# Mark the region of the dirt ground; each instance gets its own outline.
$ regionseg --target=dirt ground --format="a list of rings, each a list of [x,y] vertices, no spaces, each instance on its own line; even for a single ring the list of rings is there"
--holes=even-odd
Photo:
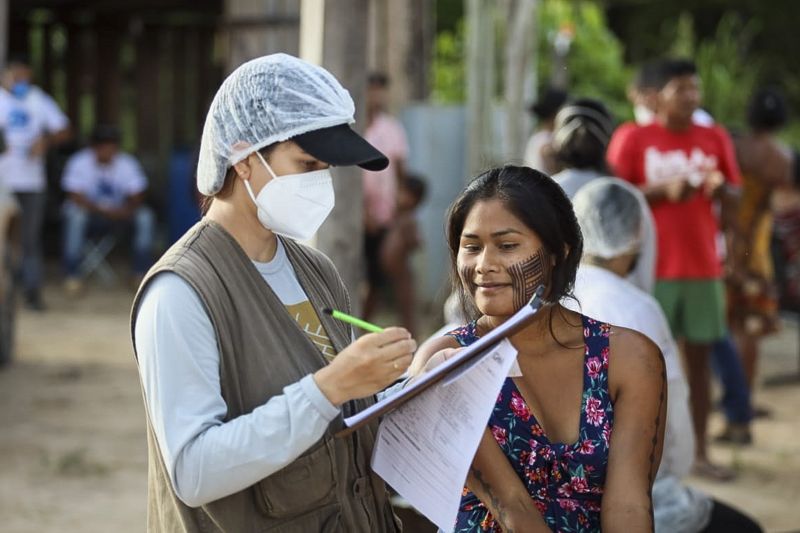
[[[41,314],[20,310],[16,361],[0,373],[0,502],[0,531],[18,533],[61,531],[89,532],[143,532],[146,509],[146,451],[143,411],[137,374],[130,346],[128,315],[132,293],[126,289],[93,286],[81,300],[66,300],[57,287],[49,287],[45,294],[49,309]],[[722,500],[747,510],[770,532],[800,531],[800,439],[796,438],[800,417],[800,385],[794,384],[759,388],[757,402],[773,409],[773,418],[755,422],[755,444],[748,448],[713,447],[713,457],[723,463],[732,463],[740,473],[737,481],[724,485],[691,480]],[[766,380],[798,373],[798,329],[789,321],[783,332],[766,342],[761,373]],[[715,413],[711,428],[715,433],[721,425],[720,415]]]

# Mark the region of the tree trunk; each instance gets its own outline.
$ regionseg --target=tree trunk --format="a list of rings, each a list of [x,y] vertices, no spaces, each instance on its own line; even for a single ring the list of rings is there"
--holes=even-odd
[[[389,88],[390,109],[397,111],[408,102],[425,100],[428,95],[428,75],[430,68],[434,39],[434,8],[432,0],[369,0],[368,63],[369,69],[386,73],[392,82]]]
[[[505,44],[505,59],[504,86],[506,110],[504,157],[509,161],[522,162],[526,133],[528,132],[525,107],[525,97],[526,81],[531,65],[532,46],[535,41],[534,34],[536,8],[537,0],[510,0],[507,4],[506,18],[507,30]]]
[[[492,120],[491,109],[494,93],[494,52],[495,30],[493,4],[492,0],[466,0],[467,37],[466,74],[467,81],[466,96],[467,101],[466,110],[467,136],[466,167],[469,177],[492,164],[490,145]]]
[[[359,167],[343,167],[334,169],[334,185],[337,205],[317,235],[317,246],[332,259],[350,293],[354,314],[360,313],[359,289],[363,276],[363,227],[362,172]],[[325,10],[325,25],[323,66],[333,74],[351,94],[356,104],[357,129],[362,131],[365,124],[364,93],[366,84],[367,44],[368,0],[336,0],[334,9],[330,3]]]

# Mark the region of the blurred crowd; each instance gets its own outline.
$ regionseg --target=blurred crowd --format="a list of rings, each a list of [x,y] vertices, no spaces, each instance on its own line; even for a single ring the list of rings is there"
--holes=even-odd
[[[84,279],[101,265],[105,266],[105,257],[123,235],[130,234],[133,251],[131,282],[135,284],[150,266],[155,223],[153,211],[143,203],[149,182],[136,157],[121,151],[121,133],[117,125],[99,124],[93,130],[86,147],[71,155],[60,178],[61,193],[65,199],[61,208],[61,246],[64,289],[74,297],[82,291]],[[4,239],[18,244],[18,256],[14,262],[14,279],[21,288],[25,306],[36,311],[44,311],[46,307],[42,294],[44,278],[43,255],[43,231],[48,197],[45,155],[48,150],[70,140],[73,136],[69,120],[52,98],[33,83],[31,66],[24,56],[10,57],[3,74],[0,95],[0,129],[3,145],[0,161],[0,186],[5,223],[10,229],[3,235]]]
[[[777,137],[788,120],[787,104],[779,88],[765,87],[756,91],[745,110],[747,130],[729,132],[701,107],[701,82],[694,64],[689,60],[668,59],[651,61],[643,66],[627,90],[636,120],[618,125],[601,101],[569,96],[564,90],[549,88],[532,109],[541,126],[529,142],[525,163],[548,171],[574,201],[584,236],[584,264],[579,271],[575,293],[581,312],[648,333],[665,353],[670,392],[668,422],[661,468],[653,490],[657,525],[666,530],[694,530],[687,523],[701,524],[707,517],[708,497],[679,483],[687,472],[721,482],[736,478],[730,465],[714,463],[709,457],[707,421],[712,405],[712,374],[720,381],[722,396],[718,400],[728,422],[715,441],[744,445],[752,443],[751,420],[770,413],[753,401],[760,341],[779,327],[780,287],[791,287],[791,270],[780,279],[775,275],[788,260],[784,251],[791,250],[791,223],[783,222],[783,233],[775,232],[775,219],[793,220],[796,207],[778,208],[776,198],[796,188],[796,153]],[[609,176],[640,193],[640,210],[604,192],[583,190]],[[648,314],[636,301],[652,294],[663,313]],[[633,215],[642,219],[640,227],[631,222]],[[738,511],[726,509],[725,514],[733,518]],[[735,531],[744,525],[732,518]],[[784,294],[783,303],[791,301],[791,294]],[[637,289],[623,286],[623,278]]]

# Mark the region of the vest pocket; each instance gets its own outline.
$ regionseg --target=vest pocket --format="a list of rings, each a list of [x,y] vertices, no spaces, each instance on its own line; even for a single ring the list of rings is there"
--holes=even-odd
[[[306,514],[267,527],[261,530],[264,533],[305,533],[309,532],[332,533],[338,533],[342,532],[341,515],[341,509],[340,505],[335,503],[321,507]]]
[[[336,477],[333,461],[333,443],[331,438],[325,436],[321,442],[290,464],[255,485],[255,496],[258,507],[267,516],[273,518],[288,518],[302,514],[335,500]]]

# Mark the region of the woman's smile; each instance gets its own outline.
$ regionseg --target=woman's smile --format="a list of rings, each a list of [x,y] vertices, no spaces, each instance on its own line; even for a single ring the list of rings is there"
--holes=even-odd
[[[489,296],[494,295],[500,292],[504,289],[512,287],[510,283],[490,282],[484,282],[482,283],[476,283],[476,290],[483,295]]]

